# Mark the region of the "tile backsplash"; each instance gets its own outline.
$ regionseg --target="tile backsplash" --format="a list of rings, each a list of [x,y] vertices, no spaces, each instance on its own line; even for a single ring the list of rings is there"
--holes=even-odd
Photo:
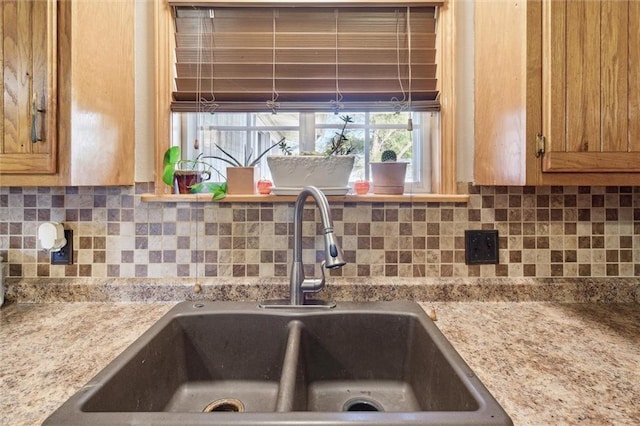
[[[477,187],[469,184],[470,203],[331,203],[335,227],[349,264],[331,274],[349,277],[631,277],[640,277],[640,187]],[[141,183],[133,187],[74,187],[0,188],[0,256],[8,260],[8,276],[15,277],[286,277],[291,257],[293,204],[286,203],[141,203],[141,193],[153,192],[153,183]],[[49,265],[49,254],[37,249],[36,229],[44,221],[62,221],[66,229],[74,229],[74,265]],[[464,234],[465,229],[495,229],[499,230],[500,262],[496,265],[465,265]],[[303,255],[308,269],[312,269],[322,255],[322,240],[318,236],[319,212],[309,203],[303,226]]]

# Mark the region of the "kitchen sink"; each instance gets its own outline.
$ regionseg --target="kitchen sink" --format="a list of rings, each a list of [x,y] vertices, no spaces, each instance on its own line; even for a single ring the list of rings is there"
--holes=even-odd
[[[334,425],[385,424],[512,425],[508,416],[420,307],[412,302],[339,303],[332,309],[295,306],[269,310],[249,302],[183,302],[178,304],[48,418],[44,424],[227,424],[231,425],[280,424]]]

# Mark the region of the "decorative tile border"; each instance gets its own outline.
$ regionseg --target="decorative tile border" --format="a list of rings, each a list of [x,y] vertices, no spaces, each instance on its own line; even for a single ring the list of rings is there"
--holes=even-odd
[[[332,208],[336,231],[349,263],[330,275],[346,277],[487,277],[640,277],[640,187],[477,187],[469,184],[470,203],[333,203]],[[292,204],[268,203],[141,203],[141,194],[153,191],[153,183],[142,183],[132,187],[72,187],[0,188],[0,255],[8,260],[8,276],[13,277],[159,278],[174,277],[286,277],[291,258],[292,236]],[[42,221],[58,221],[74,231],[75,265],[50,265],[48,255],[37,249],[36,228]],[[500,263],[496,265],[464,265],[464,233],[465,229],[497,229],[500,234]],[[303,256],[310,276],[322,252],[322,239],[318,237],[319,213],[311,206],[304,211]]]

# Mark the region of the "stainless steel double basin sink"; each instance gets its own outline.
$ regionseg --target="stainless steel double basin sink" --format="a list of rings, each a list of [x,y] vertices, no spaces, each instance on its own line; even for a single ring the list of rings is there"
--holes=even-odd
[[[508,416],[420,307],[412,302],[339,303],[332,309],[292,307],[282,309],[264,309],[255,303],[237,302],[185,302],[178,304],[46,420],[47,425],[71,424],[236,425],[342,425],[377,424],[512,425]]]

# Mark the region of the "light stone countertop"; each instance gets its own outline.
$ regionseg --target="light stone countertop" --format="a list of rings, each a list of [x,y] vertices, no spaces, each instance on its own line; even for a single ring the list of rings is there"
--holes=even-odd
[[[516,425],[578,424],[583,425],[640,425],[640,304],[558,303],[538,302],[437,302],[421,304],[427,310],[434,308],[437,314],[437,325],[511,417]],[[40,423],[152,324],[172,307],[175,303],[48,303],[44,304],[13,304],[0,309],[0,425],[35,425]]]

